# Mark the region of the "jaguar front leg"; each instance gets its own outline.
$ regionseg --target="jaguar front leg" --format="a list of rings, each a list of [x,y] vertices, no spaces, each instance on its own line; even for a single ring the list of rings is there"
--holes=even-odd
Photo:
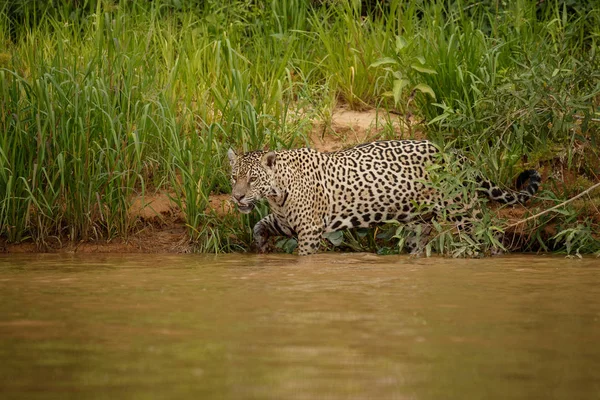
[[[418,256],[422,254],[429,240],[429,237],[432,230],[431,224],[424,222],[418,221],[420,222],[412,222],[407,224],[406,228],[409,233],[405,241],[405,247],[411,255]]]
[[[302,229],[298,232],[298,255],[307,255],[316,253],[318,251],[323,232],[323,228],[315,226],[313,227],[309,227]]]
[[[289,237],[293,236],[293,230],[283,221],[274,214],[269,214],[255,224],[253,231],[253,241],[257,251],[261,253],[266,252],[268,240],[270,236],[285,236]]]

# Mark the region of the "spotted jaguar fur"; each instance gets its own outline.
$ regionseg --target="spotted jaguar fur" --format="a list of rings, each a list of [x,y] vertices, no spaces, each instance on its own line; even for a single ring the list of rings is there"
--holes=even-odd
[[[328,153],[306,148],[271,152],[256,151],[238,155],[230,148],[228,156],[231,165],[232,199],[242,213],[250,213],[259,199],[266,198],[272,212],[256,224],[253,230],[255,245],[259,251],[265,251],[269,236],[298,236],[298,255],[307,255],[317,251],[323,234],[353,227],[368,227],[390,219],[405,223],[415,223],[417,214],[421,223],[424,217],[418,211],[418,204],[431,204],[433,212],[428,218],[441,213],[455,200],[447,200],[426,184],[429,174],[427,166],[439,161],[438,150],[430,141],[392,140],[362,144],[346,150]],[[541,176],[534,170],[526,170],[518,178],[518,185],[528,184],[521,191],[504,190],[484,179],[480,179],[481,190],[492,200],[508,204],[525,203],[538,191]],[[418,244],[409,242],[409,250],[415,251]]]

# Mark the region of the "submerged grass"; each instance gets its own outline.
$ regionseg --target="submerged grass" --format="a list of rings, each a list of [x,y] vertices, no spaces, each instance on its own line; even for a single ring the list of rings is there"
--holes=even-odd
[[[209,194],[229,191],[225,154],[229,146],[242,151],[306,145],[313,120],[329,118],[337,103],[356,109],[378,107],[427,120],[426,135],[441,146],[451,142],[475,159],[476,167],[498,182],[509,182],[523,167],[546,167],[547,183],[538,205],[558,204],[567,198],[571,186],[551,186],[564,180],[554,167],[592,183],[598,181],[600,76],[597,52],[600,35],[600,7],[594,2],[538,1],[490,2],[447,1],[331,2],[291,0],[273,2],[217,1],[71,1],[27,2],[0,2],[0,236],[13,243],[31,239],[42,248],[53,242],[124,238],[136,231],[137,219],[128,212],[133,197],[162,189],[171,192],[183,213],[189,238],[200,252],[232,251],[249,248],[251,223],[258,217],[217,217],[207,209]],[[567,207],[530,223],[519,235],[519,249],[583,253],[600,251],[593,196],[585,207]],[[348,233],[343,243],[353,249],[375,249],[386,252],[379,239],[401,233]],[[469,241],[449,239],[445,233],[434,236],[433,250],[470,254]],[[491,231],[507,226],[486,216],[477,241],[495,245]]]

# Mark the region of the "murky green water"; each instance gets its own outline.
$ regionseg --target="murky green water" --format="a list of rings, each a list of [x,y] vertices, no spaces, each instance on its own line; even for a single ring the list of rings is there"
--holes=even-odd
[[[390,256],[325,254],[303,258],[284,255],[262,256],[137,255],[127,256],[0,256],[0,398],[55,398],[332,399],[577,399],[600,398],[600,259],[577,261],[546,257],[512,257],[477,260],[415,259]]]

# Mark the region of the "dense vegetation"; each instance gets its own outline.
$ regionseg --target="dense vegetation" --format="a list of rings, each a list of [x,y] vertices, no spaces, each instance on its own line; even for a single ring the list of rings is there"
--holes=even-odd
[[[230,191],[225,153],[229,147],[244,150],[306,146],[313,121],[328,121],[335,107],[344,104],[354,109],[376,108],[425,120],[420,129],[439,145],[462,149],[491,179],[508,184],[523,167],[544,169],[545,183],[533,212],[554,206],[596,184],[600,173],[598,139],[600,91],[600,64],[597,52],[600,38],[600,7],[597,2],[553,1],[342,1],[158,0],[150,1],[56,0],[45,2],[0,0],[0,236],[13,243],[31,239],[42,248],[50,242],[126,238],[139,228],[140,221],[127,212],[133,196],[157,190],[169,190],[184,212],[189,237],[199,251],[234,251],[248,248],[251,228],[264,207],[256,215],[219,217],[205,210],[210,194]],[[599,251],[600,195],[592,191],[581,198],[520,225],[518,247],[523,250],[549,250],[582,253]],[[387,251],[377,239],[381,231],[347,233],[343,242],[352,248]],[[432,248],[467,254],[474,243],[439,234]],[[487,214],[477,240],[492,242],[493,232],[507,230],[507,223]],[[381,137],[398,137],[391,124]]]

